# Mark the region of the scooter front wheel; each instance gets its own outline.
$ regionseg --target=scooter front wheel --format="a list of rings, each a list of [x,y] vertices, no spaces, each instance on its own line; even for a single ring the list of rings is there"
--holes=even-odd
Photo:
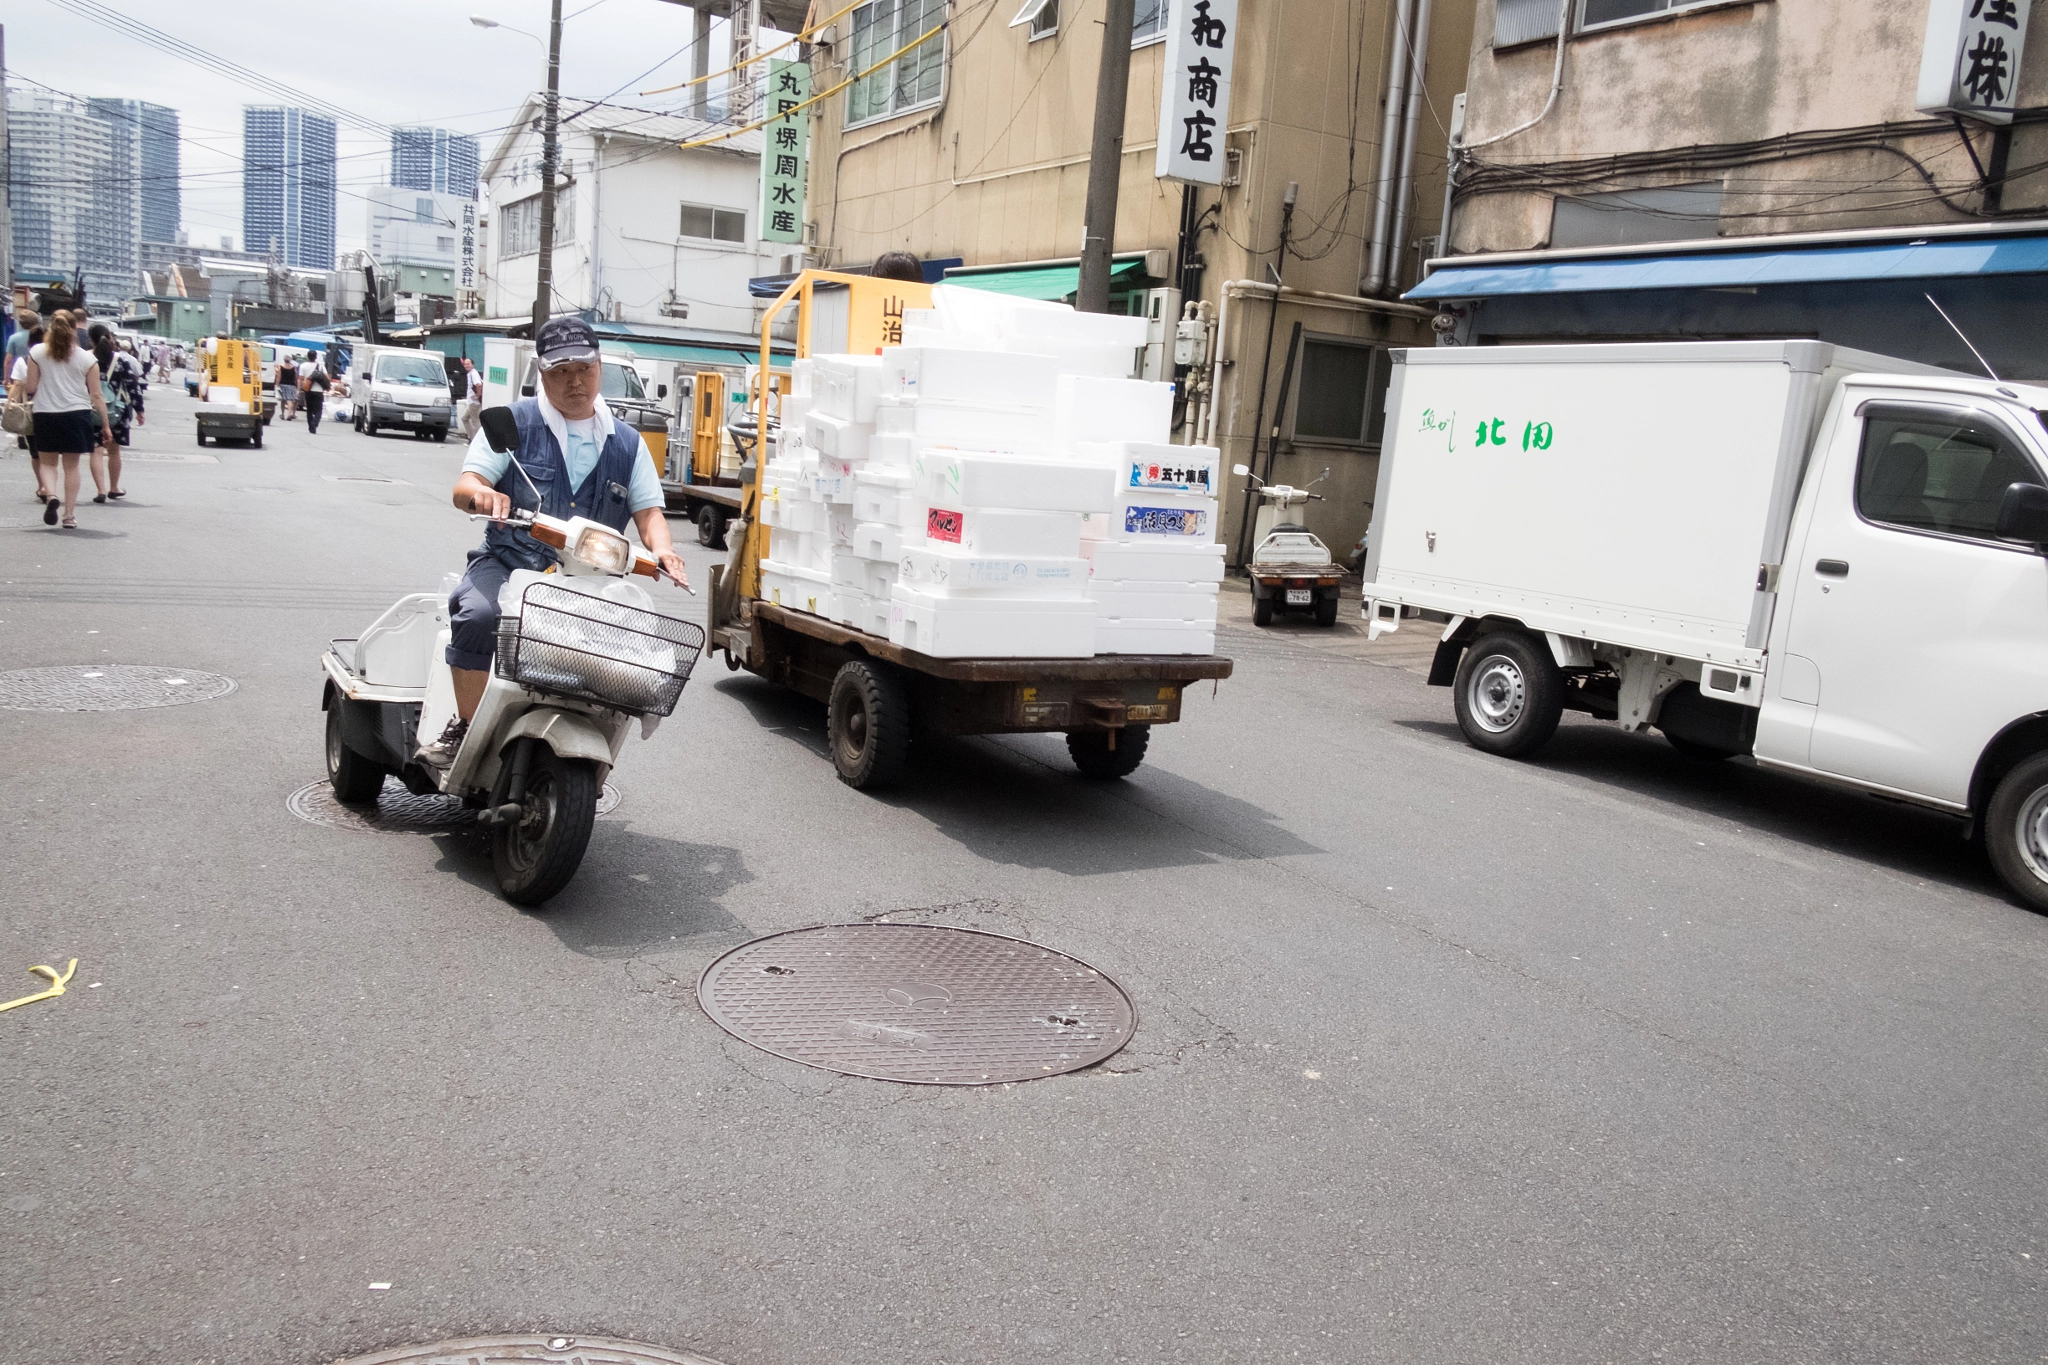
[[[589,761],[565,759],[539,745],[528,779],[521,817],[492,827],[493,868],[501,890],[508,900],[526,907],[540,906],[563,889],[578,870],[592,831],[600,786],[595,765]]]

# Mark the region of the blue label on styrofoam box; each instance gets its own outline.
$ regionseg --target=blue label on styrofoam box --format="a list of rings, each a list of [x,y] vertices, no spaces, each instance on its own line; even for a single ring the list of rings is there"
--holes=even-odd
[[[1203,509],[1132,506],[1125,508],[1124,529],[1126,534],[1183,536],[1193,537],[1206,535],[1208,513]]]

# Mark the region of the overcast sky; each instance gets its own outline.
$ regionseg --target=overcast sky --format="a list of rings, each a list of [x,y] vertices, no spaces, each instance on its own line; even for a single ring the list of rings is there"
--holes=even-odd
[[[545,48],[506,29],[482,30],[468,22],[474,12],[545,38],[549,14],[547,0],[348,0],[336,5],[188,0],[172,5],[124,0],[93,0],[93,5],[140,21],[380,125],[437,125],[478,136],[484,158],[526,94],[545,85]],[[42,0],[18,0],[5,6],[5,57],[10,85],[38,82],[74,95],[135,98],[177,108],[182,114],[182,222],[194,243],[217,246],[225,234],[241,245],[241,106],[284,102],[272,93],[242,85]],[[637,91],[689,78],[692,13],[683,7],[656,0],[566,0],[561,85],[564,96],[603,97],[642,107],[676,108],[684,95],[639,97]],[[389,136],[344,123],[338,127],[337,250],[365,246],[365,204],[352,194],[389,179]],[[726,24],[714,24],[711,70],[727,65]]]

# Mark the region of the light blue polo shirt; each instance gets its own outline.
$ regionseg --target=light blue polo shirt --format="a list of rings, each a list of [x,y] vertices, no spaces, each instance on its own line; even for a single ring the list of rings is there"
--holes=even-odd
[[[564,423],[567,444],[563,455],[572,488],[580,488],[598,462],[602,451],[604,423],[599,416]],[[667,501],[645,442],[641,436],[629,484],[628,502],[631,512],[664,507]],[[472,439],[463,464],[463,470],[475,473],[495,487],[510,468],[510,454],[493,451],[481,430]]]

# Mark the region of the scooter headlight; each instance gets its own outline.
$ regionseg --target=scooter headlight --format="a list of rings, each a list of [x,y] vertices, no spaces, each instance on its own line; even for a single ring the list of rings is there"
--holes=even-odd
[[[630,545],[624,537],[607,529],[598,527],[585,527],[567,551],[580,563],[598,572],[611,575],[623,575],[632,567],[633,555]]]

